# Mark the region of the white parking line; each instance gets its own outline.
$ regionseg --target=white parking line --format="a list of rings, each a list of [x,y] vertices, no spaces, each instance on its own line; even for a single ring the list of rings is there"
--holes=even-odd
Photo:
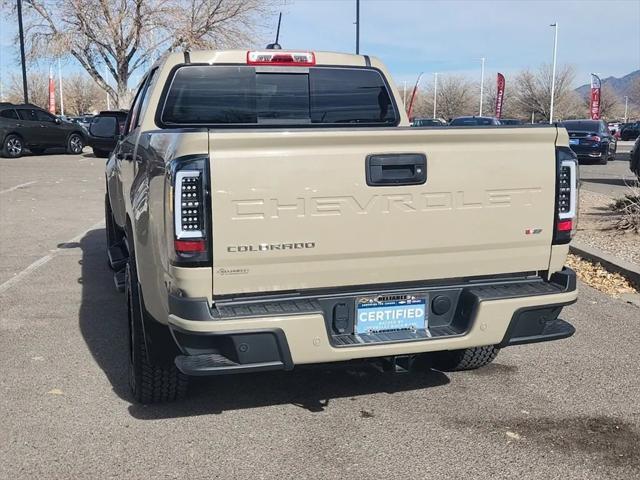
[[[28,182],[21,184],[17,185],[13,187],[0,191],[0,194],[7,193],[24,187],[37,183],[37,181],[30,181],[32,182]]]
[[[64,249],[59,247],[50,253],[32,263],[13,277],[0,285],[0,293],[2,293],[13,286],[18,283],[31,273],[54,258],[54,257]],[[82,239],[88,232],[104,225],[104,221],[102,219],[101,221],[93,225],[81,233],[69,240],[63,243],[63,245],[76,242]]]

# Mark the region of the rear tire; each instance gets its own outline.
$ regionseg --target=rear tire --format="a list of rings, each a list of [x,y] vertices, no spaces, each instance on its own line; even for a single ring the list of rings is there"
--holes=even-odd
[[[476,369],[490,364],[497,356],[500,349],[492,345],[487,346],[475,347],[466,349],[449,351],[437,352],[432,355],[432,366],[436,369],[442,371],[458,371]]]
[[[67,154],[78,154],[82,153],[84,146],[84,140],[82,136],[78,133],[73,133],[68,137],[67,146]]]
[[[143,331],[143,319],[144,312],[140,301],[139,286],[135,265],[135,260],[131,254],[126,269],[126,289],[129,325],[129,381],[131,392],[135,400],[141,403],[146,404],[174,401],[186,397],[188,384],[188,377],[182,373],[172,364],[168,367],[160,367],[150,363],[148,357]]]
[[[6,137],[2,146],[2,155],[7,158],[19,158],[24,152],[24,143],[21,137],[15,134],[11,134]]]

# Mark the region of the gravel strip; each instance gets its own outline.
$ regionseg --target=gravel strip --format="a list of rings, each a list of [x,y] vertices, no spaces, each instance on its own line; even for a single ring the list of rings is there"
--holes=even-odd
[[[575,237],[576,241],[589,246],[597,248],[618,258],[640,265],[640,235],[633,233],[625,233],[611,227],[620,216],[609,209],[609,204],[613,201],[611,197],[582,189],[580,193],[580,214],[578,222],[578,231]]]

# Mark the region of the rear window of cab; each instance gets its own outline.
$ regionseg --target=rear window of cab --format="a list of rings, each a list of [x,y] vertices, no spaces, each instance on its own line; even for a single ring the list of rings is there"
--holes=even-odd
[[[254,127],[271,126],[393,126],[399,124],[399,117],[387,84],[379,71],[370,68],[316,67],[304,68],[296,67],[283,69],[246,66],[187,65],[179,67],[175,72],[165,95],[159,117],[161,126],[203,126]]]

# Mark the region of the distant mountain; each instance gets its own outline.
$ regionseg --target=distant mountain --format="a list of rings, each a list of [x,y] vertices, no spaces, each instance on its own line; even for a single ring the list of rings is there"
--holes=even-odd
[[[601,79],[603,88],[606,85],[610,87],[615,93],[620,98],[630,94],[632,84],[636,82],[640,82],[640,70],[636,70],[620,78],[612,77]],[[586,96],[590,91],[590,84],[586,84],[574,89],[582,96]]]

